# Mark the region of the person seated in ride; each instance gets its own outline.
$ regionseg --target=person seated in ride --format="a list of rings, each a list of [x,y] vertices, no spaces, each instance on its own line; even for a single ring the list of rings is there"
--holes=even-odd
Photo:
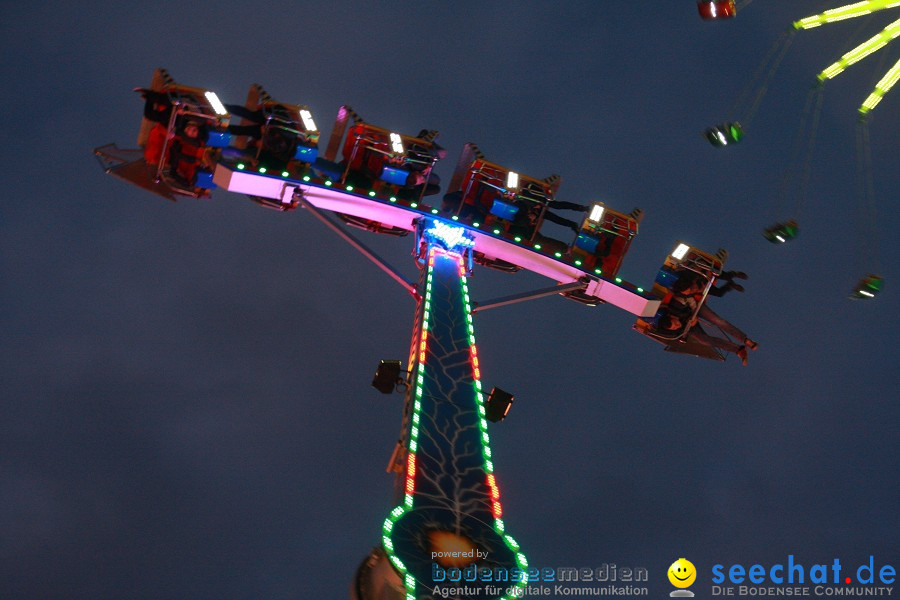
[[[225,108],[232,115],[240,117],[250,122],[250,124],[229,124],[226,128],[227,133],[237,136],[247,136],[250,140],[242,157],[273,171],[283,171],[287,169],[288,164],[294,157],[298,144],[297,134],[290,128],[295,125],[288,109],[281,105],[273,105],[270,113],[274,115],[266,128],[267,114],[263,109],[252,110],[238,104],[226,104]]]
[[[446,158],[447,151],[434,140],[437,136],[437,131],[434,131],[423,129],[416,135],[416,138],[430,141],[430,146],[425,150],[427,154],[430,154],[436,161]],[[420,152],[423,149],[417,146],[417,148]]]
[[[518,209],[509,227],[509,233],[524,240],[530,240],[535,231],[542,205],[524,200],[520,200],[516,202]]]
[[[250,122],[250,124],[230,124],[227,128],[228,133],[235,135],[242,135],[257,139],[262,137],[263,126],[266,124],[267,118],[266,112],[262,109],[251,110],[242,105],[232,104],[223,105],[230,114],[239,117]],[[289,125],[293,123],[293,120],[288,109],[280,104],[271,106],[271,112],[274,116],[274,120],[279,121]],[[284,118],[278,119],[279,114]]]
[[[548,210],[546,210],[543,217],[544,221],[549,221],[561,225],[570,229],[577,234],[581,231],[580,223],[562,217]],[[555,207],[556,201],[551,201],[548,205],[548,207]],[[567,205],[571,203],[563,203]]]
[[[159,165],[168,134],[167,127],[159,123],[155,123],[148,135],[147,141],[144,148],[144,160],[151,169],[155,171]]]
[[[135,92],[139,92],[145,100],[145,104],[143,113],[144,117],[150,121],[167,126],[171,117],[171,113],[173,107],[168,92],[151,90],[139,87],[134,89]]]
[[[297,149],[298,142],[296,136],[289,131],[279,127],[269,127],[259,142],[259,153],[258,160],[260,165],[276,171],[282,171],[287,169],[289,163],[293,158]]]
[[[196,177],[197,168],[203,158],[205,150],[205,144],[200,135],[200,124],[195,120],[188,120],[180,132],[173,137],[169,152],[169,173],[175,182],[187,188],[193,188]]]
[[[726,348],[711,342],[707,339],[697,339],[703,345],[718,347],[735,353],[741,357],[743,364],[747,364],[747,349],[756,350],[759,344],[749,338],[744,332],[720,316],[708,307],[703,296],[703,289],[707,282],[702,275],[683,269],[682,276],[672,285],[672,293],[664,301],[669,309],[669,317],[675,318],[678,322],[678,327],[666,326],[661,319],[661,328],[668,331],[678,329],[690,321],[691,316],[695,314],[694,321],[695,325],[688,334],[689,339],[697,327],[696,320],[700,319],[717,327],[733,339],[742,341],[742,346],[726,341],[730,346]],[[698,338],[721,339],[708,336],[700,327]]]
[[[736,278],[745,280],[749,278],[746,273],[738,271],[726,271],[716,277],[716,282],[723,279],[725,282],[725,286],[711,288],[709,293],[720,298],[727,292],[732,290],[740,292],[744,292],[744,287],[733,280]]]
[[[410,171],[410,175],[407,181],[407,186],[413,187],[426,185],[422,195],[427,196],[439,193],[441,180],[438,174],[431,170],[426,177],[425,171],[432,167],[437,161],[446,157],[447,151],[434,140],[438,133],[430,130],[422,129],[415,137],[427,143],[411,142],[406,151],[407,155],[420,157],[423,161],[413,160],[406,161],[401,166]]]
[[[509,227],[508,233],[525,241],[531,241],[540,245],[542,250],[549,253],[554,252],[566,253],[570,250],[564,242],[545,236],[536,230],[540,217],[543,205],[520,199],[517,203],[519,209]]]
[[[569,210],[580,212],[588,212],[589,206],[566,201],[552,200],[546,202],[547,209],[544,213],[544,220],[548,221],[561,225],[570,229],[577,234],[581,232],[581,223],[570,220],[553,213],[550,209]],[[527,194],[532,183],[529,183],[523,191],[523,194]]]
[[[457,212],[460,219],[464,222],[471,223],[475,222],[483,223],[488,214],[495,199],[503,196],[492,186],[476,180],[467,195],[461,190],[444,195],[443,207],[450,212]],[[521,209],[517,216],[521,215]]]
[[[683,296],[690,295],[702,295],[704,287],[706,286],[707,280],[699,274],[693,271],[686,269],[681,269],[677,271],[679,277],[673,285],[672,292]],[[709,288],[708,295],[718,297],[722,297],[728,292],[733,290],[740,292],[744,292],[744,287],[733,280],[736,278],[745,280],[749,278],[746,273],[738,271],[726,271],[715,277],[716,285],[720,280],[724,280],[724,285],[716,287],[715,285]]]
[[[657,329],[664,332],[679,333],[687,326],[691,325],[686,337],[687,341],[698,343],[705,346],[719,349],[736,354],[741,360],[745,367],[748,363],[748,349],[756,350],[758,344],[749,338],[740,330],[711,311],[703,307],[698,315],[699,318],[718,327],[728,335],[735,339],[743,340],[743,344],[738,344],[730,339],[712,336],[706,333],[695,317],[693,323],[686,317],[679,316],[676,312],[671,311],[660,318]]]
[[[144,160],[152,170],[156,169],[161,159],[168,132],[168,126],[173,108],[169,97],[167,93],[138,87],[133,90],[139,92],[145,100],[143,116],[154,124],[149,133],[144,148]]]

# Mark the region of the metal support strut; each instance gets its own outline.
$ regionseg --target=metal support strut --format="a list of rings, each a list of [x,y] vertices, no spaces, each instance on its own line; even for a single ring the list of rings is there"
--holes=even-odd
[[[333,221],[305,199],[301,190],[297,188],[294,193],[295,199],[312,214],[358,251],[400,284],[414,297],[418,298],[419,294],[415,285],[408,280],[394,268],[348,232],[341,226]]]
[[[515,303],[586,288],[586,283],[582,281],[559,285],[503,297],[480,303],[473,303],[472,313],[474,313]]]

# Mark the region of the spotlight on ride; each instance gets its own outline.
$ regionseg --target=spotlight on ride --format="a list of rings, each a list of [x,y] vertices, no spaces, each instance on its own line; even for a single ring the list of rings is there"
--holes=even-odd
[[[514,399],[513,395],[497,387],[493,387],[485,404],[485,418],[492,422],[499,422],[506,418],[508,414]]]
[[[381,360],[371,384],[375,388],[383,394],[391,394],[402,386],[405,380],[401,377],[402,369],[400,360]]]

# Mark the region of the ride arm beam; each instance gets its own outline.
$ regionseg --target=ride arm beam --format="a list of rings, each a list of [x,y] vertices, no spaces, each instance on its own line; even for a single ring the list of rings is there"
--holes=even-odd
[[[842,72],[849,66],[858,62],[887,45],[891,41],[900,35],[900,18],[886,27],[880,32],[868,40],[857,46],[842,56],[841,59],[829,66],[818,75],[818,79],[822,81],[833,78]]]
[[[876,106],[900,78],[900,59],[895,64],[876,85],[873,91],[862,104],[858,111],[863,115],[865,115]]]
[[[338,235],[396,281],[402,285],[411,295],[418,298],[418,292],[415,285],[406,279],[395,269],[374,252],[348,232],[341,226],[333,221],[326,215],[306,200],[301,193],[298,193],[300,204]]]
[[[864,0],[864,1],[838,7],[826,11],[822,13],[810,16],[799,20],[793,23],[794,29],[808,29],[820,26],[824,24],[864,16],[873,12],[900,6],[900,1],[896,0]]]
[[[525,301],[576,290],[583,290],[586,286],[585,282],[578,281],[566,284],[553,286],[498,298],[488,301],[480,303],[473,303],[473,313]]]

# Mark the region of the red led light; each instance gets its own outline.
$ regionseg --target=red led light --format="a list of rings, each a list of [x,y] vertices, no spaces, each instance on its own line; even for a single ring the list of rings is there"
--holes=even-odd
[[[499,502],[495,501],[493,505],[493,510],[492,508],[493,516],[496,518],[501,518],[502,514],[502,508]]]
[[[423,330],[419,348],[420,352],[419,356],[420,362],[424,362],[426,357],[427,338],[428,332]]]
[[[491,497],[496,502],[499,498],[499,490],[495,482],[493,474],[488,474],[488,485],[490,489]]]
[[[412,494],[414,490],[415,486],[414,482],[415,472],[415,454],[411,452],[408,456],[407,478],[406,483],[406,494]]]

